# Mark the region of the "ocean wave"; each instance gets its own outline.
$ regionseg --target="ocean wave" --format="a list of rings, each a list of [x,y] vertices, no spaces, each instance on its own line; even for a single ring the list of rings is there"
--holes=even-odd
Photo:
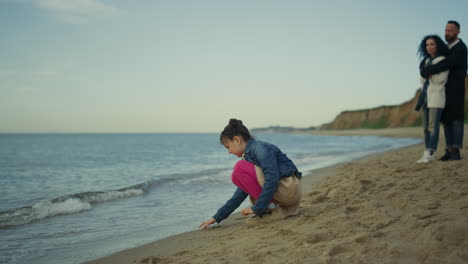
[[[231,177],[227,177],[230,170],[225,169],[212,169],[197,173],[181,174],[173,174],[164,179],[150,180],[146,182],[114,190],[89,192],[84,192],[42,200],[32,205],[8,210],[0,212],[0,228],[4,228],[26,224],[47,218],[61,215],[74,214],[89,210],[96,204],[119,199],[123,199],[144,194],[154,187],[166,184],[179,184],[183,185],[209,182],[214,183],[229,183]]]
[[[40,201],[30,206],[12,209],[7,211],[0,212],[0,228],[4,228],[12,226],[23,225],[46,218],[63,215],[78,213],[91,209],[93,204],[112,200],[125,198],[142,194],[144,191],[140,189],[127,189],[129,190],[120,191],[116,190],[105,192],[90,192],[82,193]]]

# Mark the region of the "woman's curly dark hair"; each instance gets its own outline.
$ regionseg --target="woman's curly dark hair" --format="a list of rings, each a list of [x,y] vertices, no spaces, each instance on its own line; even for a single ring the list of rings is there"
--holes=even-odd
[[[234,136],[241,136],[246,142],[253,138],[251,136],[249,131],[243,124],[241,120],[234,119],[230,119],[229,123],[220,134],[220,143],[223,144],[223,141],[227,139],[232,140],[233,140]]]
[[[432,39],[435,41],[437,48],[437,55],[447,56],[449,52],[449,48],[448,47],[441,38],[437,35],[426,35],[422,40],[420,44],[418,49],[418,53],[419,57],[423,59],[428,57],[431,55],[427,52],[426,47],[426,43],[428,39]]]

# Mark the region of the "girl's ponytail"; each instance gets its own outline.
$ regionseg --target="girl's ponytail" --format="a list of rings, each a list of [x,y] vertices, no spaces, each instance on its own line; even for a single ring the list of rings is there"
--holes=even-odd
[[[221,133],[220,137],[220,141],[222,145],[225,139],[233,140],[234,136],[241,136],[247,143],[252,137],[249,131],[243,124],[241,120],[236,119],[232,118],[233,119],[230,119],[228,124]]]

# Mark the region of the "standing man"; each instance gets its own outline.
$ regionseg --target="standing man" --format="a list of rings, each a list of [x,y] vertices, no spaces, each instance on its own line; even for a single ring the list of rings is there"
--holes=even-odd
[[[467,73],[467,47],[458,36],[460,32],[460,24],[455,21],[448,21],[445,30],[445,39],[450,50],[449,54],[445,59],[438,63],[421,69],[421,76],[427,79],[430,75],[445,71],[450,70],[445,88],[446,92],[446,100],[445,109],[442,115],[441,121],[444,125],[444,131],[446,142],[446,153],[441,158],[442,161],[457,160],[461,160],[460,151],[463,145],[464,125],[465,80]]]

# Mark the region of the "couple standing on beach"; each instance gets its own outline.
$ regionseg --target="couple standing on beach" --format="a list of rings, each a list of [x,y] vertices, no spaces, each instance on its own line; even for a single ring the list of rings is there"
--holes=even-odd
[[[246,216],[253,214],[253,218],[248,218],[248,223],[260,221],[265,215],[270,219],[297,215],[302,193],[301,186],[302,175],[291,160],[275,145],[253,139],[241,120],[231,119],[220,135],[220,142],[233,154],[242,159],[235,164],[232,174],[232,182],[238,187],[233,195],[217,212],[212,218],[201,223],[199,226],[202,230],[214,223],[224,221],[249,196],[253,206],[241,209],[241,213]],[[445,155],[440,160],[459,160],[464,131],[464,103],[465,89],[464,84],[467,68],[467,49],[462,40],[458,38],[461,26],[455,21],[449,21],[446,27],[445,36],[448,46],[436,35],[430,35],[425,37],[419,47],[419,54],[424,58],[420,65],[420,70],[424,87],[418,102],[417,110],[423,109],[423,119],[426,148],[422,158],[417,162],[429,162],[435,159],[434,153],[437,147],[439,135],[439,123],[443,122],[447,147]]]
[[[416,112],[423,108],[423,123],[426,149],[417,163],[426,163],[435,160],[435,152],[437,148],[439,137],[439,127],[441,122],[444,127],[444,132],[446,144],[446,153],[439,159],[443,161],[461,160],[460,151],[463,145],[464,125],[465,79],[467,74],[467,47],[458,36],[460,32],[460,24],[455,21],[448,21],[445,30],[445,35],[446,45],[438,35],[429,35],[424,37],[419,47],[418,53],[423,59],[420,64],[420,72],[423,88],[416,107]]]

